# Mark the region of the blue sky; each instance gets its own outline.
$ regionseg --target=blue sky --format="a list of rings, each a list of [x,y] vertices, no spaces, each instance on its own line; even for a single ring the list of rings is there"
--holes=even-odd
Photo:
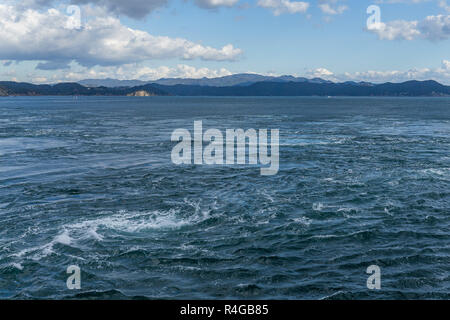
[[[434,79],[450,85],[450,1],[438,0],[308,0],[300,1],[278,0],[127,0],[71,0],[66,2],[49,0],[0,0],[0,79],[41,83],[46,82],[75,81],[86,78],[107,78],[152,80],[164,77],[211,77],[246,72],[277,75],[288,74],[311,77],[320,77],[336,81],[356,80],[377,82]],[[382,19],[369,27],[366,22],[370,15],[366,11],[369,5],[378,5]]]

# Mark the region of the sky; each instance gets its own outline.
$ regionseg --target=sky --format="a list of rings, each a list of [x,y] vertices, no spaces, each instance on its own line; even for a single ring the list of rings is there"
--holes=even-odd
[[[338,82],[345,81],[395,82],[432,79],[450,86],[450,0],[269,0],[68,0],[64,1],[44,0],[0,0],[0,80],[39,83],[53,83],[105,78],[151,80],[173,77],[194,78],[223,76],[238,73],[255,73],[267,75],[291,75],[311,78],[316,77]]]

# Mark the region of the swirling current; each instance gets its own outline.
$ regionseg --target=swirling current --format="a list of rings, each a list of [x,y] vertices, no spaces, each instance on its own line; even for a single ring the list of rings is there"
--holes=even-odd
[[[9,97],[0,99],[0,298],[7,299],[416,299],[450,299],[450,98],[363,98],[185,97]],[[280,170],[275,176],[262,176],[257,165],[175,165],[171,160],[171,134],[177,127],[192,131],[195,120],[202,120],[204,128],[279,129]],[[381,290],[368,290],[366,268],[375,264],[381,268]],[[66,285],[70,264],[81,268],[81,290],[69,290]]]

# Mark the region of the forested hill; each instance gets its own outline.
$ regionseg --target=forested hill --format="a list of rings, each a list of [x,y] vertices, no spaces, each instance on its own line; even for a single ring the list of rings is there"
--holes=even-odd
[[[181,85],[168,86],[153,84],[156,87],[172,95],[189,96],[450,96],[450,86],[446,86],[434,81],[409,81],[402,83],[395,83],[373,84],[348,82],[344,83],[336,83],[280,82],[260,82],[252,84],[248,86],[235,86],[219,87],[203,86]]]
[[[0,96],[9,96],[13,95],[28,96],[40,96],[44,95],[57,96],[70,96],[74,95],[87,96],[121,96],[132,95],[138,91],[146,91],[150,95],[166,95],[169,94],[151,85],[148,85],[136,87],[120,87],[116,88],[98,87],[86,87],[77,83],[63,83],[52,85],[36,85],[28,83],[6,82],[0,82]]]

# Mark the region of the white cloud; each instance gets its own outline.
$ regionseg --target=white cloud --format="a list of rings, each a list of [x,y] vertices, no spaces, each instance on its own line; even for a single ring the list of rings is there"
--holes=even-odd
[[[431,40],[447,40],[450,36],[450,15],[438,15],[436,16],[429,16],[421,22],[420,21],[419,27],[421,31],[422,37]]]
[[[323,13],[331,15],[342,14],[348,7],[344,5],[339,6],[335,8],[331,7],[331,5],[329,4],[321,4],[319,6]]]
[[[140,64],[126,64],[119,66],[115,66],[87,68],[72,64],[70,72],[53,72],[45,76],[33,73],[27,76],[33,81],[42,83],[47,82],[62,82],[77,81],[88,78],[97,79],[112,78],[122,80],[128,80],[132,79],[136,80],[149,81],[156,80],[162,78],[201,78],[205,77],[210,78],[230,75],[233,73],[224,68],[216,69],[211,69],[203,67],[199,68],[183,64],[179,64],[174,67],[165,66],[153,67],[144,66]],[[45,78],[45,81],[36,81],[37,78]]]
[[[441,66],[442,67],[432,69],[430,68],[415,68],[405,71],[394,70],[378,71],[373,70],[350,73],[336,74],[324,68],[320,68],[307,71],[304,76],[311,77],[317,77],[335,82],[354,81],[363,81],[376,83],[389,82],[402,82],[410,80],[435,80],[445,84],[450,85],[450,60],[443,60]]]
[[[334,73],[325,68],[316,68],[318,69],[311,70],[306,73],[306,77],[307,76],[311,78],[318,78],[327,79],[329,80],[330,78],[334,79]]]
[[[165,66],[151,67],[136,63],[117,66],[97,66],[93,68],[82,67],[72,62],[70,71],[64,70],[31,72],[24,78],[16,73],[14,66],[5,69],[0,75],[5,79],[13,81],[31,81],[37,83],[72,82],[90,78],[97,79],[112,78],[122,80],[128,80],[135,79],[145,81],[150,81],[162,78],[210,78],[226,76],[234,73],[224,68],[216,69],[211,69],[203,67],[196,67],[183,64],[179,64],[175,66]],[[413,68],[405,71],[397,70],[372,70],[355,72],[335,73],[325,68],[320,68],[309,70],[298,76],[304,76],[308,78],[320,78],[334,82],[357,81],[355,82],[363,81],[376,83],[393,82],[402,82],[410,80],[435,80],[446,85],[450,85],[450,60],[443,60],[440,67],[434,68]],[[279,76],[280,74],[270,73],[265,75]],[[246,73],[262,74],[257,72],[246,71]]]
[[[381,22],[376,24],[373,24],[368,27],[368,30],[378,35],[379,39],[384,40],[397,40],[395,39],[413,40],[421,34],[418,28],[418,21],[410,21],[398,20],[386,23]]]
[[[379,39],[386,40],[406,40],[425,39],[433,41],[442,40],[447,40],[450,36],[450,15],[436,15],[427,17],[421,21],[412,21],[398,20],[385,23],[381,22],[368,27],[368,31],[372,32],[378,35]]]
[[[169,0],[102,0],[71,0],[71,3],[76,4],[94,4],[94,5],[106,8],[110,12],[112,12],[121,15],[125,15],[134,18],[143,18],[151,12],[158,8],[166,6]],[[55,2],[51,0],[49,0],[37,0],[40,1]]]
[[[439,1],[439,6],[448,12],[450,12],[450,6],[447,2],[446,0],[443,0]]]
[[[13,6],[0,4],[0,59],[22,61],[26,60],[43,61],[57,61],[61,63],[75,61],[82,65],[88,66],[101,65],[117,65],[134,62],[140,62],[152,59],[180,58],[188,60],[195,59],[222,61],[231,61],[237,59],[242,51],[229,43],[221,48],[215,48],[192,42],[186,39],[152,35],[144,31],[129,28],[123,25],[118,18],[108,16],[107,12],[96,8],[90,8],[95,11],[96,16],[84,22],[81,29],[67,29],[68,16],[55,9],[50,9],[43,12],[33,9],[22,11]]]
[[[442,69],[444,70],[446,70],[450,71],[450,60],[443,60],[442,65]]]
[[[282,0],[258,0],[257,5],[261,7],[266,8],[271,10],[275,16],[285,13],[293,14],[296,13],[305,13],[309,7],[309,3],[305,2],[296,1]]]
[[[67,0],[69,3],[77,5],[84,5],[88,4],[103,8],[109,12],[120,16],[122,15],[137,19],[142,19],[152,12],[160,8],[166,7],[170,0]],[[61,4],[61,1],[51,0],[23,0],[19,1],[13,0],[5,0],[3,1],[16,2],[21,2],[21,8],[49,8]],[[231,7],[236,4],[239,0],[192,0],[196,5],[202,8],[209,9],[221,7]]]
[[[320,9],[324,14],[331,15],[336,15],[341,14],[348,9],[348,5],[339,4],[339,0],[319,0],[319,5],[318,5]]]

